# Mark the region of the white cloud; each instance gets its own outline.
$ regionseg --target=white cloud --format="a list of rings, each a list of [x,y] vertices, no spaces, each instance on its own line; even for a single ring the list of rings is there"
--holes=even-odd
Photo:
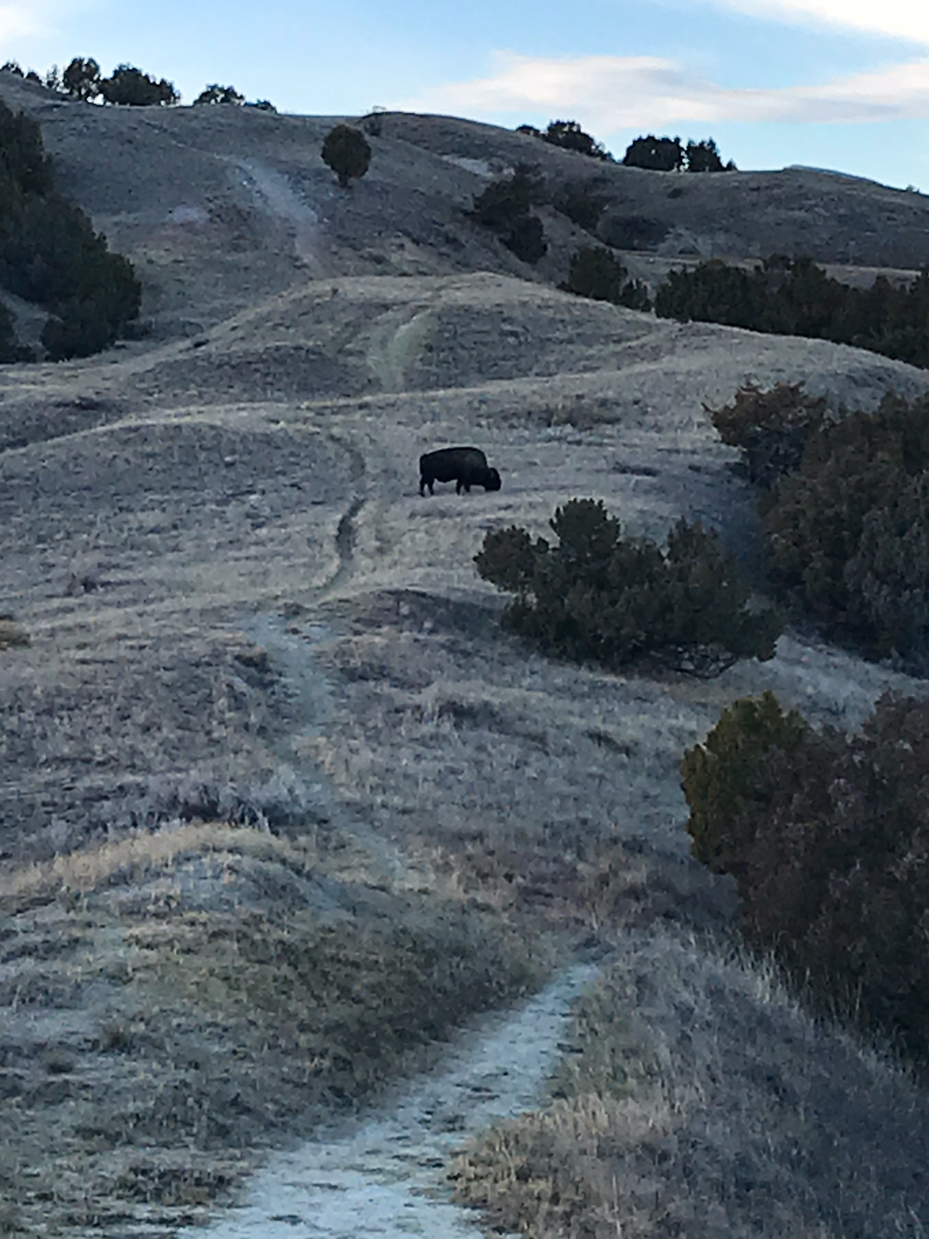
[[[95,0],[16,0],[6,3],[0,0],[0,61],[18,58],[11,44],[24,38],[39,38],[57,34],[65,22],[85,13],[90,8],[95,7]]]
[[[825,23],[836,27],[876,33],[929,45],[929,4],[924,0],[711,0],[716,4],[761,19],[785,21],[794,24],[801,22]]]
[[[822,85],[769,89],[733,89],[689,75],[677,61],[650,57],[593,56],[576,58],[532,58],[509,53],[495,53],[497,72],[487,78],[440,86],[397,105],[405,110],[444,112],[460,115],[489,116],[505,112],[548,113],[553,118],[574,118],[601,133],[636,127],[665,130],[676,124],[729,121],[858,123],[929,117],[929,59],[890,66],[879,71],[835,79]]]
[[[28,5],[20,4],[0,5],[0,55],[3,54],[4,44],[10,39],[43,33],[46,28],[47,11],[41,5],[33,3]]]

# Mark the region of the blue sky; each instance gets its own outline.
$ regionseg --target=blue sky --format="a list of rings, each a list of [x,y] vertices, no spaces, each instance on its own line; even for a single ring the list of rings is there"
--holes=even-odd
[[[174,82],[189,103],[206,83],[233,84],[250,98],[268,98],[282,111],[329,115],[360,114],[375,106],[456,114],[512,127],[524,121],[543,126],[551,119],[576,119],[620,158],[630,140],[643,132],[716,139],[724,156],[744,168],[778,168],[793,163],[827,167],[929,192],[929,0],[576,0],[570,5],[542,0],[457,0],[329,0],[163,0],[150,4],[117,0],[0,0],[0,60],[14,59],[41,72],[76,55],[95,57],[107,73],[118,63],[130,63]]]

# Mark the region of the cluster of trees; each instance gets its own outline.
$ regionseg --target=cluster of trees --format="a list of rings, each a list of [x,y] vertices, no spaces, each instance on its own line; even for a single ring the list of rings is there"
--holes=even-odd
[[[172,83],[164,79],[157,79],[128,64],[118,65],[109,77],[104,77],[97,61],[92,58],[75,57],[61,73],[54,65],[43,78],[32,70],[25,73],[16,61],[7,61],[1,69],[84,102],[99,100],[109,104],[140,106],[171,106],[180,102],[180,94]],[[231,85],[210,84],[204,89],[194,102],[198,104],[227,104],[250,107],[266,111],[276,111],[267,99],[247,104],[244,96]]]
[[[9,60],[0,67],[0,71],[10,73],[36,84],[43,85],[50,89],[61,90],[61,80],[57,66],[53,66],[46,74],[44,79],[32,69],[25,73],[16,60]]]
[[[715,533],[681,519],[670,533],[666,551],[650,540],[622,537],[619,521],[608,514],[600,500],[574,499],[557,509],[549,525],[559,540],[556,547],[518,527],[489,532],[475,561],[480,576],[514,596],[505,613],[506,624],[553,655],[617,668],[646,657],[676,669],[713,675],[742,657],[771,658],[783,624],[775,612],[748,610],[749,587],[742,579],[733,558],[724,552]]]
[[[173,84],[164,79],[157,80],[131,65],[124,64],[117,66],[109,77],[103,77],[98,63],[92,58],[74,58],[60,75],[55,65],[46,75],[44,82],[34,71],[24,74],[17,62],[7,62],[2,69],[84,101],[89,101],[101,98],[105,103],[144,106],[177,104],[181,98]]]
[[[640,281],[628,279],[628,272],[619,259],[608,248],[601,246],[582,246],[572,257],[568,279],[562,288],[575,294],[643,311],[652,308],[647,289]]]
[[[194,101],[194,105],[211,105],[220,104],[236,106],[242,106],[269,112],[276,112],[276,109],[269,100],[260,100],[253,102],[247,102],[244,95],[237,91],[233,85],[224,86],[216,83],[207,86]]]
[[[716,142],[711,138],[697,142],[689,140],[686,147],[682,146],[680,139],[647,135],[635,139],[628,147],[622,161],[624,165],[659,171],[717,172],[737,170],[734,161],[723,164]]]
[[[547,251],[542,222],[531,210],[532,206],[545,200],[545,191],[541,179],[533,168],[521,162],[512,175],[493,182],[475,199],[471,213],[476,222],[496,233],[506,247],[524,262],[536,263]]]
[[[929,905],[929,702],[890,695],[883,697],[859,734],[850,738],[830,728],[815,732],[796,711],[785,712],[769,691],[759,698],[742,698],[727,710],[704,743],[687,752],[682,762],[683,788],[692,813],[687,827],[695,856],[714,872],[730,874],[737,882],[744,933],[752,946],[772,952],[809,999],[828,1016],[838,1011],[867,1031],[883,1033],[925,1066],[929,1060],[929,954],[925,949],[926,909]]]
[[[141,287],[128,260],[109,251],[104,236],[95,233],[85,213],[55,191],[51,160],[44,152],[39,125],[21,112],[18,116],[0,102],[0,286],[47,309],[51,313],[40,338],[52,360],[94,354],[128,331],[139,314]],[[29,353],[17,345],[10,316],[0,316],[0,359],[7,361],[30,359]]]
[[[760,484],[759,509],[767,542],[772,583],[796,616],[812,620],[825,634],[873,658],[892,657],[922,674],[929,668],[929,396],[910,403],[890,392],[874,415],[858,412],[827,418],[824,400],[805,397],[801,385],[780,384],[767,393],[751,386],[740,389],[733,404],[710,413],[723,440],[742,449],[749,474]]]
[[[534,206],[549,204],[587,231],[595,232],[607,203],[597,181],[570,182],[553,192],[545,183],[536,166],[520,163],[511,175],[492,182],[475,198],[470,215],[479,224],[495,232],[504,244],[523,261],[535,264],[547,251],[542,220],[531,210]],[[615,254],[604,245],[580,247],[573,256],[567,282],[561,285],[567,291],[641,310],[651,309],[651,303],[647,290],[641,282],[629,280],[627,272]],[[636,217],[613,221],[611,233],[630,243],[625,248],[636,248],[643,237],[654,238],[653,225],[664,235],[666,226]]]
[[[717,172],[737,170],[734,161],[723,164],[716,142],[711,137],[700,141],[689,140],[684,147],[679,137],[673,137],[639,136],[628,146],[622,161],[624,165],[660,171]],[[603,144],[584,131],[577,121],[552,120],[544,131],[527,123],[517,127],[517,132],[532,136],[551,144],[605,161],[613,161],[612,157]]]
[[[517,132],[536,137],[550,144],[601,160],[611,161],[612,157],[603,145],[583,130],[578,122],[571,120],[552,120],[544,131],[528,124],[517,126]]]
[[[694,854],[712,870],[732,875],[738,887],[744,932],[751,945],[774,955],[809,1000],[827,1014],[841,1013],[868,1032],[881,1032],[924,1066],[929,1065],[929,960],[923,946],[929,891],[929,702],[886,694],[856,737],[827,728],[818,733],[769,694],[734,702],[705,741],[684,755],[682,770]],[[909,403],[890,392],[876,413],[828,414],[825,399],[805,396],[802,384],[778,384],[769,391],[743,386],[729,406],[710,412],[723,440],[741,449],[748,474],[757,485],[773,586],[796,617],[812,619],[826,635],[874,658],[893,656],[919,675],[929,671],[929,395]]]
[[[690,270],[672,271],[658,291],[655,304],[656,314],[685,321],[712,321],[764,332],[810,336],[861,347],[929,369],[929,269],[909,284],[896,286],[880,275],[869,289],[852,288],[830,277],[810,259],[774,255],[748,270],[713,259]]]
[[[661,171],[716,172],[737,170],[734,161],[723,164],[715,139],[709,138],[699,141],[689,140],[684,147],[679,137],[659,137],[651,135],[637,137],[628,146],[622,161],[624,165]],[[612,161],[612,157],[603,144],[584,131],[577,121],[552,120],[544,131],[527,123],[517,127],[517,132],[532,136],[551,144],[605,161]]]

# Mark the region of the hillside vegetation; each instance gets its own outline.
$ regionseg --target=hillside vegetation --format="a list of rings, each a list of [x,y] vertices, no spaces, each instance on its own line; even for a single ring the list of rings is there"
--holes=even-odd
[[[774,255],[749,271],[715,260],[688,271],[671,271],[655,297],[656,314],[684,321],[711,321],[766,332],[823,338],[868,349],[923,367],[929,367],[929,269],[925,269],[913,280],[896,285],[880,274],[868,288],[850,287],[830,277],[810,259]]]
[[[929,220],[923,198],[817,172],[680,174],[618,164],[571,145],[443,116],[283,117],[218,96],[192,106],[96,104],[6,72],[0,93],[43,132],[31,176],[47,176],[134,267],[151,333],[88,358],[5,367],[0,415],[0,847],[1,1231],[84,1239],[184,1233],[238,1200],[263,1228],[318,1224],[316,1190],[287,1150],[359,1120],[376,1142],[378,1105],[396,1112],[399,1076],[432,1069],[476,1012],[496,1020],[571,958],[601,962],[601,982],[582,997],[548,1096],[464,1150],[453,1185],[487,1223],[528,1234],[919,1238],[925,1230],[929,1122],[920,1046],[924,714],[921,541],[927,369],[843,342],[656,316],[642,307],[670,270],[719,252],[745,263],[765,253],[808,253],[848,288],[916,278]],[[479,447],[503,484],[419,494],[419,455],[454,444]],[[783,523],[811,562],[774,565],[767,503],[783,494]],[[323,158],[325,139],[342,125],[362,136],[350,167]],[[24,341],[36,347],[49,312],[10,294]],[[282,1165],[279,1196],[251,1192],[262,1162]],[[457,1110],[435,1107],[431,1123],[457,1132]],[[385,1224],[377,1182],[367,1228]],[[406,1173],[385,1135],[382,1164]],[[684,797],[681,759],[697,771]]]
[[[52,161],[44,150],[39,125],[22,112],[15,114],[0,101],[0,286],[51,312],[40,337],[46,353],[53,360],[90,355],[112,343],[138,315],[142,289],[127,259],[109,252],[105,238],[95,232],[85,212],[55,191]],[[17,343],[13,316],[6,307],[0,307],[0,362],[31,360],[31,351]]]

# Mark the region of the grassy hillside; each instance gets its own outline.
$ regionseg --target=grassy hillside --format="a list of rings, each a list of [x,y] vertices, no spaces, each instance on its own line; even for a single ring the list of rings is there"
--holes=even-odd
[[[738,257],[765,250],[779,227],[823,243],[813,257],[885,263],[921,263],[924,199],[818,173],[732,174],[676,180],[593,162],[516,134],[449,118],[379,115],[369,174],[342,192],[318,151],[335,118],[288,117],[231,108],[113,109],[67,102],[27,83],[2,81],[0,94],[37,117],[69,192],[140,272],[152,334],[85,361],[2,367],[0,399],[0,1017],[5,1125],[0,1135],[0,1230],[81,1238],[179,1232],[242,1193],[248,1170],[328,1116],[371,1101],[397,1073],[433,1063],[467,1013],[503,1006],[583,947],[609,956],[602,987],[579,1008],[578,1041],[557,1078],[558,1100],[469,1154],[461,1190],[496,1221],[542,1236],[555,1216],[589,1234],[892,1236],[924,1229],[927,1113],[923,1087],[826,1021],[814,1026],[737,947],[734,882],[691,858],[679,761],[737,697],[770,689],[812,722],[854,731],[887,688],[924,695],[926,683],[789,628],[769,661],[742,660],[713,680],[633,667],[618,673],[546,659],[500,627],[501,600],[472,563],[487,533],[514,525],[544,537],[554,509],[576,495],[602,500],[630,535],[662,540],[682,514],[716,528],[759,593],[767,587],[763,545],[751,487],[708,416],[747,383],[801,382],[829,408],[875,409],[889,387],[910,400],[929,391],[927,372],[841,344],[667,320],[559,291],[573,249],[587,234],[542,205],[550,252],[530,267],[464,214],[491,174],[532,152],[549,179],[606,176],[613,210],[657,218],[709,239],[723,218]],[[480,446],[504,478],[500,492],[418,494],[418,455],[451,443]],[[657,251],[623,253],[631,272],[651,278],[676,258]],[[580,1194],[553,1215],[566,1166]],[[756,183],[771,212],[737,206]]]

